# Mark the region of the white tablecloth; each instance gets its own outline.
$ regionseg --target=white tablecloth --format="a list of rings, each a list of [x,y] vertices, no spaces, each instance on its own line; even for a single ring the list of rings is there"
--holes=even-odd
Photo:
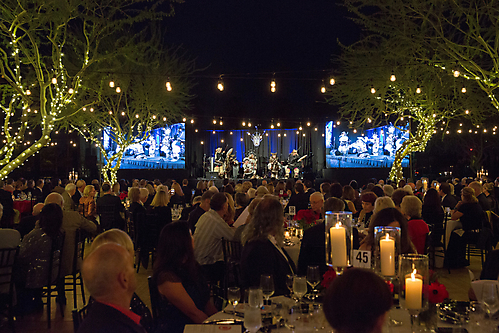
[[[286,245],[283,247],[295,264],[297,267],[300,249],[300,244],[301,244],[298,238],[294,237],[292,237],[292,240],[294,244],[295,245],[289,246]]]

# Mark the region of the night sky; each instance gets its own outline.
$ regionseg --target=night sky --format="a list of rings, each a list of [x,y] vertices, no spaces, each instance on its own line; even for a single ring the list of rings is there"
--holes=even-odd
[[[193,101],[194,107],[191,113],[198,116],[203,115],[209,119],[214,116],[223,116],[226,123],[244,118],[262,119],[254,122],[266,126],[264,119],[324,120],[324,116],[333,113],[334,107],[320,103],[325,100],[320,92],[321,80],[328,78],[332,56],[339,53],[338,37],[342,43],[348,44],[356,40],[359,28],[345,18],[346,10],[338,5],[340,1],[328,0],[297,0],[279,1],[275,0],[227,1],[186,0],[183,4],[177,5],[175,17],[167,20],[167,44],[182,44],[191,56],[197,58],[197,68],[207,68],[196,76],[195,81],[197,85],[193,91],[198,97]],[[217,77],[224,73],[225,91],[220,93],[216,88]],[[274,71],[278,92],[271,94],[269,86]]]

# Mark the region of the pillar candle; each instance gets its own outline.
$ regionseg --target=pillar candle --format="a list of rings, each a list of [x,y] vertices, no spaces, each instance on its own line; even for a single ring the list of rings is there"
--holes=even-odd
[[[407,277],[405,281],[406,285],[406,309],[422,309],[422,293],[423,283],[422,279],[416,276],[416,269],[409,277]]]
[[[385,276],[395,276],[395,242],[392,238],[391,240],[387,232],[386,237],[380,240],[380,248],[381,270],[381,274]]]
[[[331,247],[332,265],[338,267],[344,267],[348,266],[347,258],[346,235],[346,231],[339,222],[335,227],[330,228]]]

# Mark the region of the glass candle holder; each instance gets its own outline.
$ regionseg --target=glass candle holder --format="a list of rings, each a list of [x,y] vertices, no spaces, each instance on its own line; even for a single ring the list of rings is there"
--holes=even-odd
[[[374,227],[374,238],[375,242],[374,251],[374,269],[376,273],[386,279],[390,279],[396,277],[398,272],[398,263],[400,252],[400,228],[396,227],[382,226]]]
[[[399,262],[400,298],[399,296],[401,306],[408,311],[411,316],[411,325],[414,332],[414,327],[419,313],[427,309],[428,307],[429,272],[429,261],[427,255],[411,254],[407,254],[403,255],[400,255]]]
[[[352,212],[331,212],[329,211],[325,213],[325,234],[326,256],[326,261],[327,265],[334,268],[337,274],[342,274],[345,268],[351,266],[352,258],[352,246],[353,242],[352,225]]]

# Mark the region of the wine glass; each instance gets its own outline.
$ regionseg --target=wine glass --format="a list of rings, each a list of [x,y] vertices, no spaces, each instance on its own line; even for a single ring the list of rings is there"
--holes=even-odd
[[[260,287],[262,290],[263,295],[265,298],[267,305],[270,298],[274,293],[274,283],[272,275],[261,275],[260,283]]]
[[[249,307],[253,308],[257,308],[260,309],[263,305],[263,295],[262,290],[261,288],[251,287],[249,290],[248,303]]]
[[[233,306],[234,314],[236,311],[236,307],[239,302],[240,298],[240,288],[238,287],[229,287],[228,290],[228,300]]]
[[[307,269],[307,283],[311,286],[313,295],[312,298],[315,299],[316,297],[316,287],[320,282],[321,281],[320,272],[319,266],[308,266]]]
[[[244,317],[244,327],[246,328],[247,332],[254,333],[255,333],[260,329],[262,325],[262,321],[260,308],[248,308],[245,310]]]
[[[306,277],[300,276],[296,276],[294,277],[293,288],[294,294],[298,301],[301,301],[301,298],[306,294],[307,290],[307,284]]]
[[[498,286],[496,281],[491,281],[489,282],[484,282],[482,289],[482,303],[486,306],[486,310],[490,317],[492,318],[496,313],[499,309],[499,301]]]
[[[286,285],[290,292],[290,294],[293,294],[293,288],[294,276],[290,274],[289,273],[286,277]]]
[[[487,308],[482,302],[472,301],[469,306],[468,317],[469,315],[469,320],[466,327],[469,333],[480,333],[489,331],[492,331],[493,327],[492,323],[487,313]]]

